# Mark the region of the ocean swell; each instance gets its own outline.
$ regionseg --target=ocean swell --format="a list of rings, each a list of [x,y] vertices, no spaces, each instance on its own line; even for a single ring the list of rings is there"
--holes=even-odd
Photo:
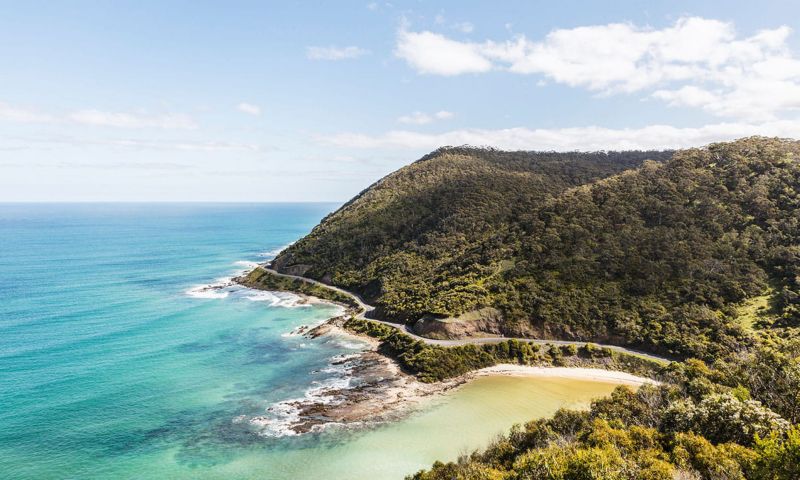
[[[264,252],[258,254],[258,256],[267,260],[271,260],[278,256],[282,251],[291,246],[295,242],[290,242],[290,243],[272,250]]]
[[[234,262],[234,266],[241,267],[230,276],[218,278],[210,283],[192,286],[183,293],[190,297],[200,299],[224,299],[231,296],[245,299],[251,301],[266,302],[269,307],[278,307],[289,308],[306,307],[310,304],[301,296],[287,292],[253,290],[240,286],[233,279],[246,273],[260,264],[256,262],[243,260]]]

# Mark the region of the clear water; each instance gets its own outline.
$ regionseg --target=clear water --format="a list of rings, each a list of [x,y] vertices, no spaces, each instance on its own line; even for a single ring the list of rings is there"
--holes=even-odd
[[[307,233],[335,204],[188,205],[0,205],[0,479],[215,478],[238,479],[343,478],[400,478],[439,459],[454,459],[462,450],[481,447],[490,436],[519,421],[553,412],[558,406],[585,402],[614,388],[609,384],[553,379],[483,379],[441,400],[436,405],[401,422],[361,432],[333,430],[320,435],[282,437],[255,430],[247,421],[278,401],[305,396],[309,389],[338,379],[328,368],[331,357],[356,351],[362,346],[348,338],[307,339],[286,334],[299,325],[317,323],[338,312],[330,305],[297,306],[291,297],[234,289],[206,298],[191,289],[244,269],[243,261],[262,261],[274,251]]]

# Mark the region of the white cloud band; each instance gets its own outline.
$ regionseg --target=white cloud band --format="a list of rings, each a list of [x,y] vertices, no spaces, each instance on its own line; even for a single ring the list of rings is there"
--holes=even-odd
[[[397,119],[400,123],[416,125],[424,125],[429,124],[435,121],[451,119],[455,115],[451,112],[442,110],[432,114],[416,111],[408,115],[401,116]]]
[[[260,116],[262,112],[261,107],[257,105],[245,102],[242,102],[237,105],[237,110],[243,113],[255,116]]]
[[[323,60],[334,61],[352,59],[360,57],[369,53],[369,51],[359,47],[355,46],[340,47],[334,46],[310,46],[306,48],[306,55],[308,59],[315,60]]]
[[[317,137],[320,143],[343,148],[362,149],[399,149],[431,150],[446,145],[456,146],[461,145],[488,146],[502,149],[517,150],[593,151],[599,150],[662,149],[694,147],[714,142],[754,135],[796,137],[800,129],[800,121],[776,121],[759,124],[735,123],[721,123],[702,126],[681,128],[667,125],[652,125],[639,128],[614,129],[595,126],[554,129],[513,128],[492,130],[484,129],[473,129],[457,130],[436,134],[397,130],[374,136],[355,133],[344,133]]]
[[[667,28],[655,29],[620,23],[553,30],[540,40],[535,41],[522,36],[503,41],[472,42],[455,40],[431,31],[412,32],[404,26],[398,33],[395,54],[419,73],[447,76],[502,70],[518,74],[537,74],[555,82],[604,94],[648,92],[655,98],[667,101],[670,105],[700,108],[714,115],[764,121],[775,119],[780,112],[800,109],[800,60],[791,53],[786,41],[792,30],[786,26],[763,30],[747,37],[739,37],[732,23],[696,17],[684,17]]]
[[[21,123],[41,123],[91,125],[95,126],[136,129],[148,128],[163,129],[194,129],[198,127],[195,122],[190,116],[182,114],[170,114],[154,115],[139,113],[131,113],[109,112],[92,109],[80,110],[61,115],[10,105],[0,102],[0,120]]]

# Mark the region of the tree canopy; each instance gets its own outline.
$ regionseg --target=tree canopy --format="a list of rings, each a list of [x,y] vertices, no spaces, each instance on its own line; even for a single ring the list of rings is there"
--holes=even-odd
[[[507,334],[622,344],[680,358],[692,356],[708,359],[740,348],[749,341],[736,307],[751,298],[769,295],[771,325],[794,326],[800,322],[800,245],[797,241],[800,218],[798,142],[756,137],[701,148],[672,152],[535,153],[463,148],[443,148],[382,179],[323,220],[310,234],[290,247],[273,261],[278,270],[297,273],[358,291],[377,304],[377,314],[398,321],[415,321],[424,315],[451,316],[490,306],[503,312],[503,330]]]

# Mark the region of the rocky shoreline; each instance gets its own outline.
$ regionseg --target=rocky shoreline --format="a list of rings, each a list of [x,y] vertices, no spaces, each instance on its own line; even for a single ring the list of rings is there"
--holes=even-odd
[[[365,351],[333,359],[330,366],[339,367],[348,375],[348,386],[344,388],[330,387],[319,389],[313,397],[287,401],[272,407],[270,413],[279,410],[293,412],[288,420],[283,418],[282,432],[286,435],[296,435],[320,431],[331,425],[354,427],[366,426],[399,419],[425,405],[426,401],[459,387],[477,377],[491,375],[537,377],[559,377],[611,383],[636,387],[649,383],[657,385],[658,381],[624,372],[599,368],[527,366],[517,365],[498,365],[470,372],[450,380],[434,383],[424,383],[402,371],[395,361],[377,352],[378,343],[373,337],[357,335],[346,330],[342,327],[346,317],[339,316],[315,327],[298,329],[298,333],[311,339],[329,335],[355,337],[368,342],[370,347]],[[252,424],[263,427],[268,426],[277,419],[262,415],[251,420]]]
[[[565,367],[518,365],[499,365],[469,372],[457,377],[433,383],[426,383],[403,371],[395,360],[379,352],[380,341],[375,338],[346,329],[344,325],[349,318],[360,313],[354,306],[300,292],[293,291],[300,299],[300,303],[329,303],[345,308],[343,313],[316,326],[301,326],[290,333],[312,339],[324,336],[338,336],[356,338],[367,343],[369,347],[363,351],[333,359],[328,367],[341,371],[343,376],[336,381],[310,389],[304,397],[277,403],[268,409],[266,415],[251,418],[249,422],[264,434],[273,436],[296,435],[321,431],[331,425],[354,427],[370,425],[401,418],[419,408],[426,400],[454,389],[479,376],[498,375],[551,377],[556,376],[637,386],[647,383],[658,383],[653,380],[620,371],[574,365]],[[245,281],[244,277],[237,277],[232,280],[246,288],[266,290],[272,289]]]
[[[413,376],[403,372],[394,361],[377,352],[378,342],[370,337],[355,335],[341,327],[347,317],[336,317],[318,326],[297,332],[308,338],[317,338],[324,335],[352,336],[369,342],[368,350],[332,360],[331,366],[338,367],[347,372],[350,384],[344,388],[331,387],[319,389],[313,397],[287,401],[270,408],[268,413],[279,411],[292,411],[289,419],[283,419],[282,432],[287,435],[297,435],[312,432],[318,432],[330,425],[342,425],[350,427],[365,426],[401,418],[419,408],[426,400],[464,384],[469,378],[464,377],[433,384],[420,382]],[[250,424],[265,427],[278,420],[268,415],[251,419]]]

